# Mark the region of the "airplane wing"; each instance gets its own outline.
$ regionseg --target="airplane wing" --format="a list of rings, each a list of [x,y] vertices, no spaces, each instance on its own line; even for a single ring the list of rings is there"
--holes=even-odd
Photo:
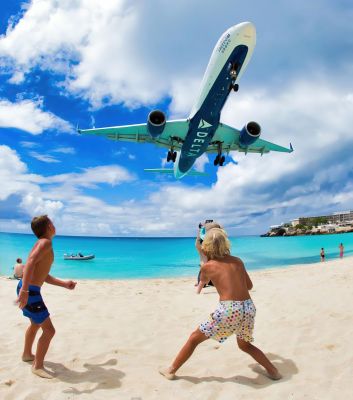
[[[80,130],[78,130],[79,133],[87,135],[91,135],[102,136],[112,140],[142,143],[151,143],[157,146],[170,149],[173,139],[173,143],[175,150],[180,150],[189,128],[189,121],[185,119],[183,120],[173,120],[167,121],[164,129],[161,135],[155,138],[150,135],[147,130],[147,123],[122,126],[118,126]]]
[[[206,151],[208,153],[218,153],[218,142],[222,143],[222,152],[236,151],[248,153],[260,153],[261,155],[265,153],[269,153],[270,151],[285,152],[289,153],[293,151],[291,144],[289,149],[281,146],[259,138],[252,144],[246,147],[242,147],[239,142],[240,131],[232,127],[225,124],[220,123],[211,142]]]

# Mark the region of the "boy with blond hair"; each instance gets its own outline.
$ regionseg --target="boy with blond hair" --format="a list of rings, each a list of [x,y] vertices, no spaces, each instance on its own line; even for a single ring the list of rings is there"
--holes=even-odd
[[[33,361],[32,372],[40,377],[49,379],[54,377],[44,369],[44,359],[49,347],[51,340],[55,333],[55,329],[51,321],[48,310],[41,295],[41,287],[44,282],[54,285],[63,287],[71,290],[75,288],[77,282],[59,280],[49,274],[54,259],[54,255],[52,247],[52,239],[56,233],[55,228],[51,220],[45,215],[34,217],[31,223],[32,230],[38,239],[31,251],[28,257],[23,273],[23,277],[19,282],[17,288],[18,301],[19,308],[23,310],[23,315],[30,319],[30,325],[26,331],[24,349],[22,356],[22,360],[26,362]],[[37,333],[40,328],[42,329],[42,334],[39,338],[35,355],[32,352],[32,347]]]
[[[221,343],[235,333],[239,348],[251,356],[266,369],[269,378],[276,380],[282,378],[277,369],[269,360],[261,350],[251,344],[256,310],[249,293],[253,285],[242,261],[238,258],[230,255],[230,243],[224,230],[217,228],[213,228],[207,232],[202,245],[202,250],[209,260],[201,266],[201,279],[196,292],[200,293],[205,283],[211,280],[216,288],[220,298],[219,304],[215,312],[194,331],[180,351],[170,367],[160,369],[159,372],[168,379],[173,380],[177,371],[189,358],[198,345],[209,338],[215,339]]]

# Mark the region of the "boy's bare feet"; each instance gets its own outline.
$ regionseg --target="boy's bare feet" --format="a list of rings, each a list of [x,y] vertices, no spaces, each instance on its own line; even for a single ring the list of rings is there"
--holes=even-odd
[[[54,377],[54,376],[48,373],[44,368],[42,369],[35,369],[33,366],[32,368],[32,373],[42,378],[49,379],[53,379]]]
[[[283,377],[282,376],[276,368],[270,371],[264,369],[258,365],[257,365],[253,368],[252,368],[254,372],[258,373],[267,377],[273,380],[279,380]]]
[[[23,354],[22,357],[22,361],[27,362],[29,362],[34,361],[35,357],[33,354],[29,354],[27,355]]]
[[[175,373],[171,373],[170,370],[172,368],[168,367],[170,368],[163,367],[165,368],[160,367],[162,368],[159,368],[159,373],[165,377],[166,379],[170,380],[174,380],[175,378]]]
[[[278,369],[276,372],[269,374],[271,373],[267,372],[267,375],[270,379],[275,380],[279,380],[283,377],[282,376],[278,371]]]

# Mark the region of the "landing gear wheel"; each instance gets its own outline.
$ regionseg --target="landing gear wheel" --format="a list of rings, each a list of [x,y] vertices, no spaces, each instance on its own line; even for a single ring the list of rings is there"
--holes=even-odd
[[[171,158],[174,163],[176,161],[177,153],[177,152],[173,152],[172,157],[173,158]]]
[[[173,156],[172,157],[172,153],[169,151],[168,150],[167,158],[167,162],[171,161]]]
[[[217,155],[214,161],[214,166],[217,166],[219,164],[220,160],[220,156],[218,155]]]
[[[224,165],[225,160],[225,156],[221,156],[220,160],[219,161],[219,165],[222,166]]]
[[[233,84],[232,87],[232,88],[236,93],[239,89],[239,85],[237,84]]]
[[[233,68],[230,72],[230,76],[232,79],[236,79],[237,75],[237,71],[234,69]]]

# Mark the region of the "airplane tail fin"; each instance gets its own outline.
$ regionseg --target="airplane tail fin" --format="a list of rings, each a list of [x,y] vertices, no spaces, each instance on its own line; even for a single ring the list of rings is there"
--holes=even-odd
[[[148,172],[166,174],[174,174],[174,170],[172,169],[161,168],[157,168],[155,169],[144,169],[144,171]],[[195,170],[192,170],[187,173],[187,176],[208,176],[208,174],[207,173],[199,172]]]

